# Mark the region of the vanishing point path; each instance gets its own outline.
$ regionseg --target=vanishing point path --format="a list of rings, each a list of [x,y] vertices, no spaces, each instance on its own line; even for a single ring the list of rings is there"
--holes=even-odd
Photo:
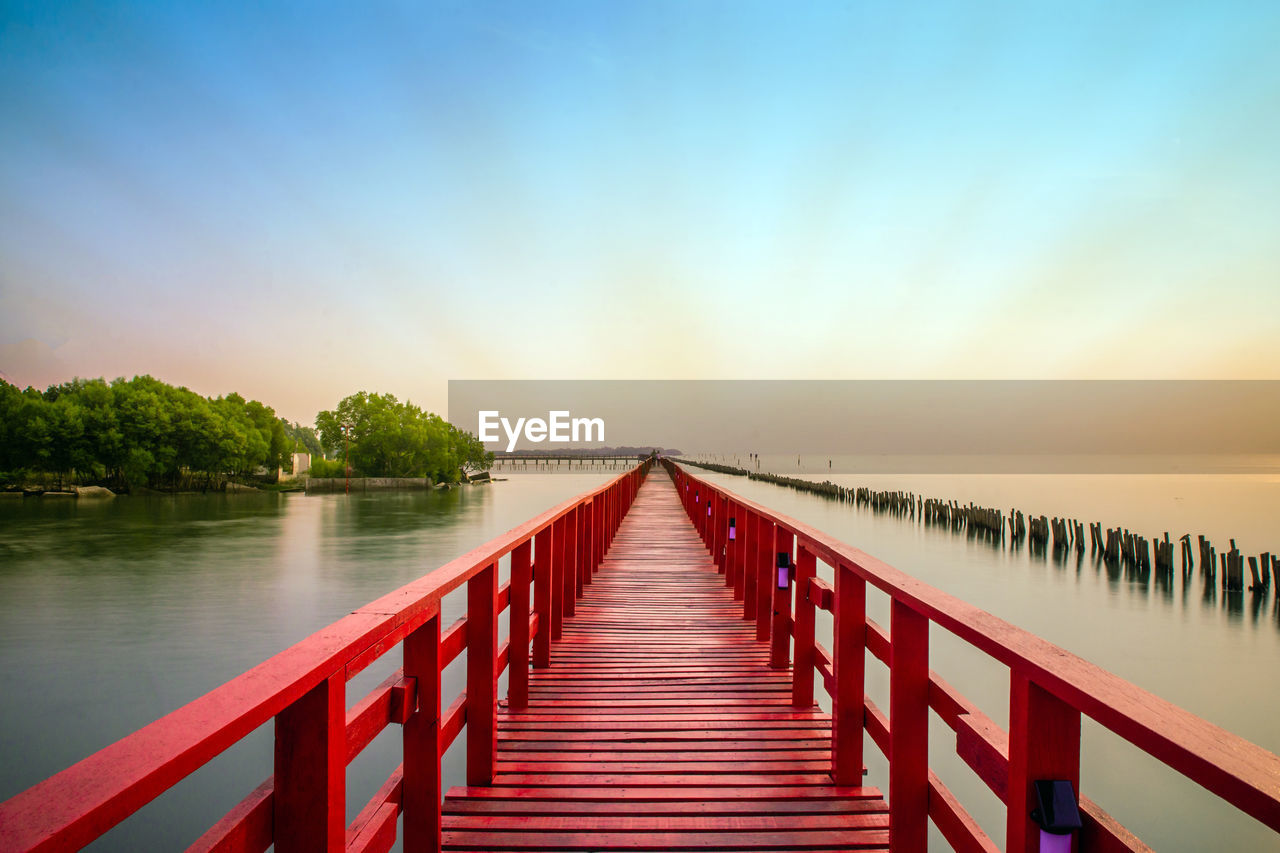
[[[443,845],[446,850],[552,851],[888,849],[888,809],[878,789],[831,785],[831,719],[816,707],[800,712],[791,707],[791,671],[769,668],[769,642],[756,640],[754,621],[747,620],[684,511],[671,480],[660,471],[646,479],[600,567],[564,624],[562,638],[552,644],[552,666],[532,671],[527,711],[498,713],[498,758],[492,786],[451,788],[443,806]]]

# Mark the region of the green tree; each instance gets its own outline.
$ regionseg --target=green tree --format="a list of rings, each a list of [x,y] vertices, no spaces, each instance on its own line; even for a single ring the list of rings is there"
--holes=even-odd
[[[468,443],[475,438],[457,430],[438,416],[423,410],[410,402],[400,403],[393,395],[359,392],[343,399],[336,409],[323,411],[317,416],[316,425],[322,447],[332,454],[348,460],[353,470],[363,476],[411,477],[426,476],[441,482],[456,482],[460,477],[465,463],[486,464],[483,449],[476,440],[477,449]]]

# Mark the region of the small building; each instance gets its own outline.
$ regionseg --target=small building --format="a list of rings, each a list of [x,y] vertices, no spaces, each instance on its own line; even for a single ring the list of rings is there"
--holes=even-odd
[[[309,470],[311,457],[310,453],[300,452],[296,452],[291,454],[292,473],[285,472],[283,468],[278,469],[278,480],[287,480],[299,477]]]

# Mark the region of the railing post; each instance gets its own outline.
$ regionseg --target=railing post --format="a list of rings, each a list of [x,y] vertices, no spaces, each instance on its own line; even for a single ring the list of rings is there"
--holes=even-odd
[[[735,601],[743,601],[745,596],[744,569],[747,551],[747,538],[749,531],[749,519],[747,511],[742,506],[735,506],[735,516],[737,523],[736,540],[731,562],[732,570],[732,584]]]
[[[408,850],[439,851],[441,846],[441,812],[442,790],[439,747],[440,703],[440,616],[438,606],[429,619],[405,638],[403,645],[404,669],[406,678],[414,678],[416,685],[417,708],[404,723],[402,734],[404,763],[402,805],[404,828],[404,847]]]
[[[713,498],[713,557],[718,573],[726,574],[725,546],[727,531],[727,518],[725,514],[726,502],[722,495],[715,494]]]
[[[578,594],[580,579],[580,574],[578,570],[577,524],[578,518],[578,508],[576,507],[565,514],[565,555],[563,581],[563,611],[566,619],[576,614],[576,599]]]
[[[832,753],[832,777],[836,785],[861,785],[863,761],[865,689],[866,581],[848,566],[836,565],[833,662],[835,686],[833,698]]]
[[[746,537],[743,565],[743,594],[742,598],[744,610],[743,616],[744,620],[754,620],[756,612],[756,583],[758,576],[756,566],[760,540],[760,532],[762,524],[760,516],[752,511],[747,514]]]
[[[611,506],[612,496],[612,489],[605,493],[605,501],[602,513],[600,519],[600,560],[602,562],[608,550],[610,543],[608,532],[609,520],[609,514]]]
[[[550,562],[551,572],[551,595],[553,600],[551,608],[550,639],[553,642],[561,639],[564,613],[563,602],[563,593],[565,562],[565,518],[561,517],[552,523],[553,536],[552,557]]]
[[[529,677],[529,625],[531,565],[530,560],[531,542],[527,540],[513,550],[511,556],[511,575],[509,608],[508,683],[508,706],[513,709],[527,709]]]
[[[809,599],[809,579],[816,577],[816,558],[802,542],[797,544],[794,632],[794,658],[792,696],[793,707],[800,709],[812,708],[814,702],[814,679],[816,616],[814,603]]]
[[[496,749],[496,676],[497,638],[496,611],[498,586],[496,564],[490,564],[467,581],[467,619],[466,623],[467,653],[466,663],[467,675],[466,744],[467,784],[472,785],[486,785],[492,782]]]
[[[929,769],[928,764],[928,716],[929,712],[928,619],[908,605],[895,599],[891,604],[889,797],[890,813],[890,847],[896,851],[926,851],[928,844]]]
[[[762,517],[757,558],[756,637],[759,641],[769,640],[770,632],[773,595],[772,590],[776,585],[775,576],[775,557],[774,550],[775,523]]]
[[[534,541],[535,547],[534,584],[534,604],[538,617],[538,630],[533,642],[533,667],[544,668],[550,665],[550,647],[554,605],[553,586],[553,525],[549,524],[535,534]]]
[[[780,588],[778,582],[777,555],[786,553],[789,566],[793,564],[792,554],[793,542],[793,533],[779,526],[775,528],[774,545],[774,566],[772,587],[772,616],[770,666],[775,669],[786,669],[790,661],[790,646],[792,623],[792,592],[791,569],[788,569],[785,587]]]
[[[582,585],[587,588],[591,581],[591,575],[595,570],[591,540],[591,530],[595,529],[590,519],[595,513],[595,498],[589,498],[586,502],[582,504],[582,533],[581,537],[582,543]]]
[[[731,542],[728,537],[729,521],[732,517],[736,520],[733,502],[726,496],[723,503],[723,510],[720,522],[724,529],[723,538],[724,545],[721,569],[723,573],[726,587],[731,589],[733,585],[732,562],[732,553],[735,542]]]
[[[1079,797],[1079,776],[1081,716],[1079,711],[1042,688],[1017,671],[1010,671],[1010,712],[1006,847],[1007,851],[1037,851],[1039,842],[1039,828],[1029,815],[1036,805],[1033,783],[1037,780],[1067,780]],[[1076,849],[1077,839],[1072,838],[1072,850]]]
[[[275,848],[283,853],[294,851],[343,851],[345,847],[345,776],[346,762],[345,699],[345,671],[340,669],[278,714],[275,719],[274,791],[273,798]]]

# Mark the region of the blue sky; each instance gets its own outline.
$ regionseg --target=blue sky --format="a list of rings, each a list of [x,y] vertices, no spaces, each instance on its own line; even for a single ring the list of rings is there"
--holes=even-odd
[[[388,391],[441,410],[448,378],[1280,377],[1280,5],[1264,3],[1010,2],[970,3],[4,3],[0,27],[0,373],[21,384],[147,372],[209,394],[240,390],[303,422],[356,389]]]

